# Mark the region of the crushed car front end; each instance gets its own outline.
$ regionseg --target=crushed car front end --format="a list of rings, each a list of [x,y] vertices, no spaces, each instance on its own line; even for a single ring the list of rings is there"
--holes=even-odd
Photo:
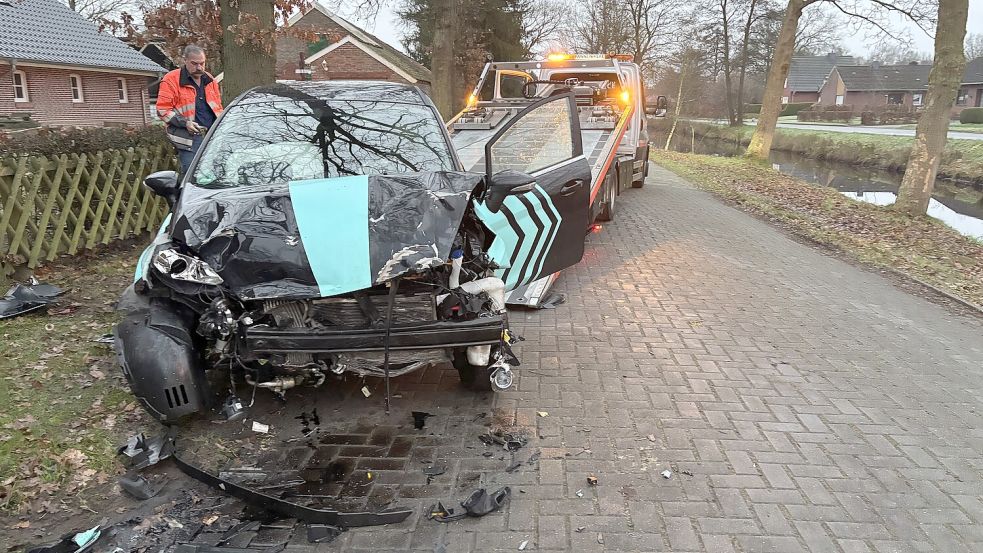
[[[271,87],[249,94],[231,106],[211,134],[175,197],[171,215],[140,259],[133,282],[118,303],[124,316],[116,330],[117,353],[135,396],[154,417],[167,423],[218,405],[224,395],[235,394],[235,381],[282,395],[301,385],[321,386],[343,375],[394,377],[435,364],[454,362],[464,380],[482,389],[509,387],[514,359],[504,303],[505,286],[487,252],[491,238],[474,211],[473,199],[483,192],[483,176],[460,171],[434,107],[413,91],[382,84],[378,92],[385,100],[369,101],[364,86],[356,99],[330,97],[299,85]]]

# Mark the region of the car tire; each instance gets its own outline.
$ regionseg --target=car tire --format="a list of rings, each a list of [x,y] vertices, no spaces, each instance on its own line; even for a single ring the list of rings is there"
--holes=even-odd
[[[614,220],[616,212],[616,202],[617,194],[615,184],[608,178],[603,186],[604,199],[601,205],[601,209],[597,216],[597,220],[603,222],[609,222]]]
[[[453,359],[453,365],[457,369],[462,385],[467,388],[477,391],[492,391],[491,376],[491,370],[489,366],[480,366],[469,364],[465,349],[454,350]]]
[[[650,150],[650,146],[646,146],[646,151],[641,179],[632,182],[631,184],[632,188],[642,188],[649,172],[649,165],[650,161],[649,156]]]

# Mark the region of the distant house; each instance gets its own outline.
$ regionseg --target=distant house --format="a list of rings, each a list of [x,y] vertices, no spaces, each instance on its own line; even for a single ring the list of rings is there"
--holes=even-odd
[[[875,62],[869,65],[839,65],[833,68],[821,89],[819,103],[823,105],[852,105],[859,109],[887,105],[901,105],[911,107],[917,107],[923,104],[932,65],[928,64],[923,65],[916,62],[904,65],[882,65]]]
[[[785,84],[782,103],[811,102],[818,102],[820,91],[832,69],[838,65],[853,65],[857,61],[851,56],[843,56],[834,52],[821,56],[793,56]]]
[[[14,2],[0,0],[0,115],[29,114],[33,120],[48,126],[64,126],[143,125],[148,123],[149,115],[146,109],[148,84],[164,72],[164,68],[111,35],[101,33],[97,25],[87,20],[57,0],[21,0]]]
[[[276,71],[278,79],[295,79],[330,80],[334,79],[379,80],[415,84],[429,94],[432,78],[430,70],[400,51],[334,13],[315,1],[307,12],[295,14],[288,21],[289,26],[311,33],[320,38],[315,43],[296,36],[283,36],[277,40],[276,49],[277,54]]]
[[[959,91],[954,109],[954,116],[967,107],[983,107],[983,56],[968,62],[965,71],[964,77]]]

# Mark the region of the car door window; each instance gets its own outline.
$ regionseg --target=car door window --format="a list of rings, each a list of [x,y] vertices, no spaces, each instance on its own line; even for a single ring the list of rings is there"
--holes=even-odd
[[[576,156],[574,140],[571,123],[572,105],[565,96],[560,96],[524,114],[491,145],[490,154],[490,165],[493,172],[509,169],[527,173],[533,173],[568,160]]]

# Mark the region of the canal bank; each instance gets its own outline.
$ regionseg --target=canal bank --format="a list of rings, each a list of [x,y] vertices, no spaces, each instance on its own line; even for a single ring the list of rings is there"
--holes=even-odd
[[[899,173],[904,171],[913,141],[912,137],[849,133],[841,133],[802,129],[778,128],[773,143],[773,150],[788,152],[815,159],[837,162],[863,167],[873,167]],[[949,140],[940,165],[939,175],[952,180],[983,185],[983,140]],[[734,151],[743,150],[749,142],[755,128],[749,126],[735,127],[680,120],[676,128],[671,149],[690,152],[690,148],[700,140],[717,140],[729,145]],[[649,129],[654,148],[664,148],[671,122],[666,120],[651,120]]]
[[[983,242],[962,235],[944,224],[929,217],[911,218],[877,205],[855,201],[834,188],[825,186],[811,186],[796,178],[782,173],[765,164],[756,163],[742,158],[678,153],[653,150],[653,161],[740,208],[776,223],[795,234],[833,249],[861,263],[892,270],[977,306],[983,305]]]

